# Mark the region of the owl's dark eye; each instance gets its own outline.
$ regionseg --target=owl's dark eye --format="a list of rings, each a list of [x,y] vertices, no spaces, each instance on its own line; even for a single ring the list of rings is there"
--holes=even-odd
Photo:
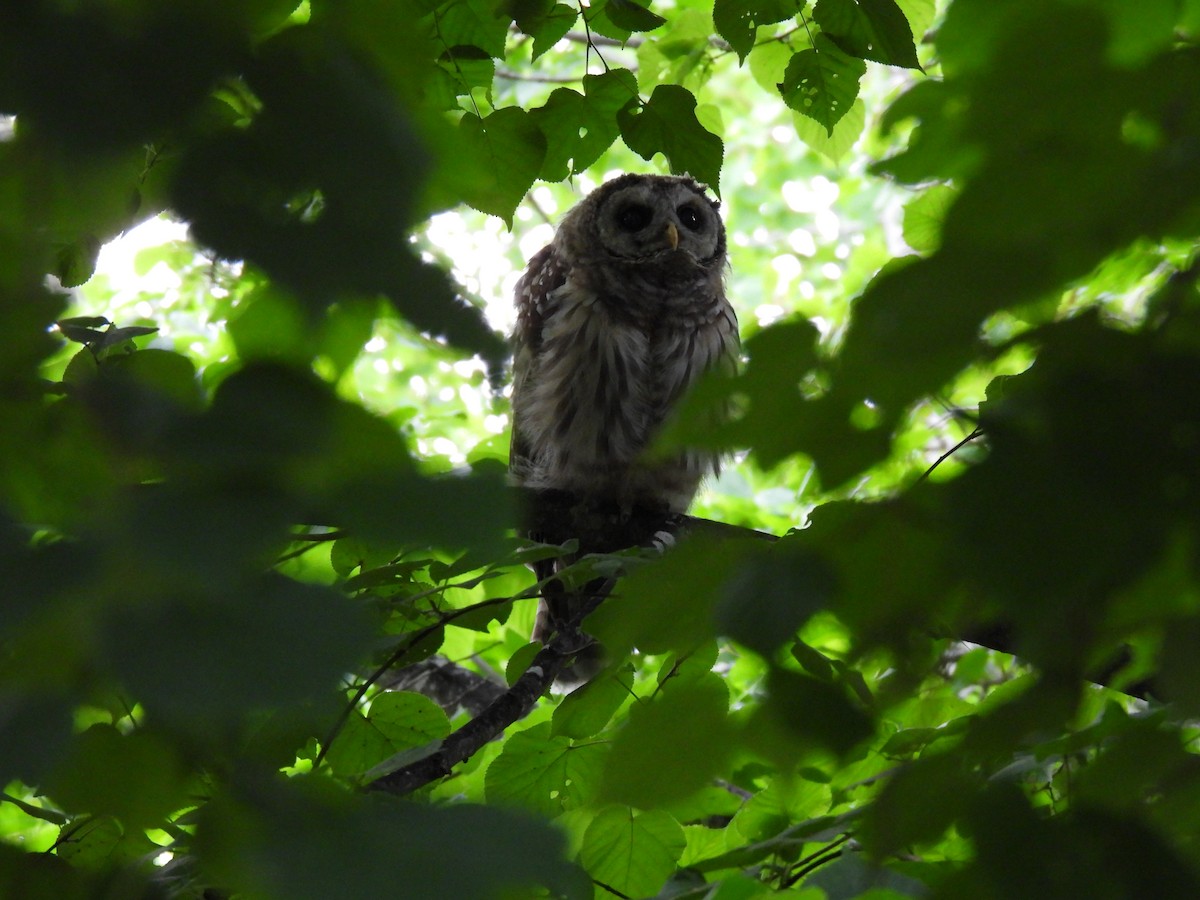
[[[690,204],[686,204],[677,208],[677,214],[681,223],[691,231],[699,231],[703,223],[701,215],[696,207]]]
[[[623,231],[632,232],[639,231],[649,224],[653,216],[651,208],[643,204],[635,203],[629,203],[620,208],[616,215],[616,223]]]

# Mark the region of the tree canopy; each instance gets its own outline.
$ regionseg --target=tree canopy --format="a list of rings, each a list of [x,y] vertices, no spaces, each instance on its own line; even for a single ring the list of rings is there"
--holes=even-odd
[[[1200,2],[1088,0],[599,0],[577,5],[549,0],[32,0],[0,7],[0,894],[17,897],[826,897],[1196,897],[1200,892],[1200,295]],[[718,447],[734,461],[705,492],[673,548],[587,554],[564,577],[621,576],[589,621],[612,665],[580,691],[542,694],[554,649],[528,643],[538,590],[525,564],[576,549],[520,539],[521,496],[507,485],[506,342],[512,283],[559,216],[590,187],[620,170],[689,172],[719,194],[730,232],[730,291],[743,323],[744,369],[702,383],[660,442]],[[100,248],[147,220],[187,226],[136,253],[134,288],[115,277]],[[736,410],[718,429],[692,411],[717,400]]]

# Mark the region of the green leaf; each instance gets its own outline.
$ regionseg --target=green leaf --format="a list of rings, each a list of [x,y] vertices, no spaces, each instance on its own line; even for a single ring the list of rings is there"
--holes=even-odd
[[[835,580],[827,564],[815,555],[806,553],[785,542],[765,548],[760,552],[746,554],[723,586],[723,594],[714,611],[718,630],[767,658],[771,658],[775,650],[790,640],[809,617],[827,607],[834,592]]]
[[[540,177],[548,181],[559,181],[586,170],[604,153],[620,133],[616,120],[617,112],[637,96],[636,79],[627,69],[614,69],[602,74],[583,76],[583,95],[567,88],[557,88],[542,106],[531,111],[531,116],[546,137],[547,150]]]
[[[128,829],[155,827],[162,824],[168,814],[188,804],[184,766],[171,744],[158,735],[148,732],[123,735],[110,725],[97,725],[90,728],[76,739],[69,755],[48,785],[50,792],[64,809],[79,813],[115,816]]]
[[[910,30],[915,43],[919,43],[921,39],[933,25],[937,14],[936,0],[896,0],[897,5],[903,12],[910,25]]]
[[[665,155],[673,174],[687,173],[710,186],[719,194],[719,179],[724,150],[721,139],[704,128],[695,116],[696,100],[693,94],[682,86],[665,84],[656,87],[649,101],[641,105],[631,102],[618,112],[617,117],[622,136],[629,147],[645,159],[650,161],[659,151]]]
[[[667,435],[673,446],[709,446],[719,449],[751,447],[764,465],[769,466],[796,450],[796,434],[793,427],[803,401],[800,388],[818,362],[817,347],[819,332],[811,322],[802,319],[776,323],[756,333],[745,342],[744,350],[750,362],[734,377],[717,374],[702,381],[684,400],[678,414],[670,423]],[[727,407],[736,397],[742,409],[741,415],[733,421],[713,427],[711,409]]]
[[[975,797],[964,831],[978,854],[963,875],[975,875],[983,885],[1003,885],[1015,896],[1032,897],[1065,896],[1079,891],[1078,896],[1158,896],[1184,899],[1200,889],[1200,880],[1156,831],[1137,820],[1083,807],[1066,816],[1045,817],[1034,811],[1015,785],[994,781]],[[1012,866],[1012,860],[1050,849],[1056,855],[1054,867]],[[961,881],[947,892],[961,895]]]
[[[678,822],[667,813],[660,811],[635,812],[631,809],[613,806],[605,808],[593,818],[584,836],[579,858],[591,877],[631,897],[644,897],[656,895],[673,871],[686,845],[686,837]]]
[[[784,728],[801,746],[827,748],[840,756],[849,752],[873,734],[873,722],[859,706],[851,702],[841,686],[820,681],[782,669],[773,669],[769,677],[767,701],[759,711],[771,724]]]
[[[605,764],[601,794],[604,799],[648,809],[684,799],[709,783],[722,769],[729,757],[734,733],[729,717],[728,690],[719,678],[712,677],[680,684],[662,694],[655,702],[635,706],[631,709],[628,723],[617,737]]]
[[[802,5],[794,0],[752,0],[745,2],[738,0],[716,0],[713,9],[713,23],[718,34],[726,40],[738,54],[739,62],[743,64],[754,45],[758,27],[783,21],[798,13]]]
[[[6,108],[23,116],[59,151],[84,155],[148,143],[164,130],[183,123],[202,102],[215,80],[236,70],[248,42],[237,26],[197,8],[176,15],[150,14],[141,9],[122,16],[97,9],[47,7],[33,10],[7,28],[0,42],[0,55],[7,60]],[[71,48],[51,71],[44,68],[43,62],[65,46]]]
[[[740,807],[731,824],[740,835],[753,842],[765,842],[760,851],[763,857],[776,853],[785,852],[786,841],[789,837],[795,840],[808,835],[791,833],[793,824],[813,820],[828,812],[832,802],[832,792],[829,786],[802,779],[775,779],[764,789],[754,794]]]
[[[552,734],[578,739],[590,737],[603,730],[621,705],[630,698],[630,690],[616,674],[606,674],[595,678],[568,694],[556,708],[552,718]]]
[[[966,813],[972,798],[982,788],[978,778],[964,769],[961,760],[951,752],[939,755],[927,756],[904,767],[889,780],[870,807],[864,819],[861,833],[865,844],[876,858],[885,858],[905,847],[934,841],[960,817]],[[939,803],[928,803],[930,797],[940,797]]]
[[[1200,622],[1195,617],[1174,624],[1168,629],[1162,650],[1161,669],[1161,679],[1164,693],[1182,710],[1187,710],[1192,713],[1200,709],[1200,683],[1197,679],[1200,674],[1200,655],[1195,652],[1200,643]]]
[[[891,65],[919,69],[912,31],[907,19],[895,0],[817,0],[812,16],[824,33],[850,55]]]
[[[527,669],[542,647],[540,643],[532,642],[522,647],[510,656],[505,667],[505,681],[511,687]]]
[[[708,872],[737,867],[743,869],[770,857],[795,857],[798,847],[807,842],[825,843],[846,832],[846,823],[859,817],[859,810],[853,810],[840,816],[822,816],[799,822],[759,842],[732,850],[695,864],[698,870]],[[791,797],[785,792],[781,798],[772,784],[765,792],[767,803],[756,803],[754,798],[745,808],[748,830],[753,832],[760,823],[765,829],[787,821],[779,812],[791,808]],[[795,794],[800,801],[812,800],[806,806],[828,807],[829,803],[828,789],[815,791],[808,785]]]
[[[474,208],[502,219],[511,227],[513,214],[542,169],[547,150],[547,140],[532,115],[517,107],[509,107],[493,112],[485,118],[469,114],[459,122],[459,134],[465,147],[477,164],[470,181],[461,185],[463,198]]]
[[[395,895],[398,885],[404,885],[404,895],[415,900],[498,896],[507,891],[530,893],[536,884],[575,900],[591,897],[591,888],[575,867],[565,861],[562,835],[527,815],[469,804],[438,807],[405,802],[389,797],[350,797],[315,778],[253,781],[239,791],[224,790],[200,812],[195,841],[196,852],[214,878],[238,892],[294,900],[320,900],[331,897],[382,897]]]
[[[11,897],[26,897],[32,900],[53,900],[57,898],[78,898],[99,896],[112,889],[114,878],[111,869],[115,860],[96,844],[96,837],[90,826],[107,833],[109,842],[118,834],[119,826],[109,818],[78,824],[65,834],[55,853],[32,852],[31,848],[19,848],[8,845],[0,846],[0,894]],[[120,890],[129,898],[146,898],[153,897],[156,889],[126,868],[119,876]],[[83,842],[91,843],[98,852],[89,854],[71,845],[76,836]],[[148,853],[154,845],[139,834],[139,845]],[[107,844],[108,849],[115,848],[117,841]],[[67,862],[73,855],[76,865]]]
[[[75,317],[61,320],[55,323],[61,333],[71,341],[84,344],[100,357],[108,352],[119,351],[127,351],[133,349],[132,338],[153,334],[160,330],[155,326],[130,326],[120,327],[103,317]]]
[[[375,469],[331,483],[323,499],[338,521],[369,539],[388,544],[418,543],[423,546],[438,546],[450,549],[472,548],[482,553],[500,552],[504,546],[506,531],[516,519],[515,498],[507,488],[502,471],[488,470],[426,478],[409,473],[391,474]]]
[[[452,0],[440,7],[434,15],[437,34],[444,47],[462,47],[469,46],[477,48],[490,57],[504,58],[506,41],[510,19],[500,13],[499,4],[478,3],[471,0]]]
[[[385,286],[384,293],[395,309],[420,329],[436,338],[443,338],[452,345],[478,353],[487,362],[496,366],[507,354],[507,347],[487,322],[479,308],[467,302],[455,289],[447,272],[436,266],[419,261],[413,253],[395,253],[393,279]]]
[[[792,645],[791,655],[809,674],[823,681],[832,681],[835,677],[835,671],[828,657],[809,645],[797,639]]]
[[[822,125],[831,138],[835,126],[850,110],[858,94],[860,80],[865,73],[865,63],[845,53],[825,36],[818,34],[811,49],[803,50],[793,55],[778,89],[785,102],[790,108]]]
[[[1117,734],[1106,740],[1094,763],[1079,773],[1078,796],[1090,806],[1117,812],[1135,812],[1141,808],[1146,796],[1157,792],[1161,785],[1190,783],[1195,791],[1195,774],[1187,775],[1193,765],[1192,756],[1183,746],[1179,734],[1154,721],[1133,719],[1125,723]],[[1191,656],[1195,656],[1195,646],[1193,642]]]
[[[517,0],[512,6],[512,14],[519,28],[533,38],[532,60],[535,61],[551,48],[568,33],[578,19],[579,9],[563,3],[557,3],[552,0]]]
[[[7,702],[3,720],[0,724],[0,777],[10,780],[18,778],[29,784],[41,783],[66,754],[73,741],[71,710],[64,697],[34,691],[14,692],[12,699]]]
[[[172,182],[172,205],[189,220],[194,238],[229,258],[252,260],[317,309],[350,291],[372,294],[388,287],[396,274],[397,245],[402,243],[415,215],[418,190],[429,165],[424,143],[394,94],[375,73],[349,61],[347,49],[334,50],[310,29],[292,28],[275,35],[263,49],[248,86],[261,100],[262,111],[246,128],[227,130],[190,144]],[[343,140],[355,145],[357,163],[353,172],[346,169]],[[310,116],[318,116],[325,124],[321,139],[315,139]],[[320,206],[300,202],[319,195]]]
[[[660,559],[639,567],[623,580],[621,592],[608,598],[588,619],[588,629],[619,658],[636,646],[648,653],[660,653],[675,650],[689,652],[715,635],[711,612],[719,597],[723,580],[731,573],[744,550],[743,542],[717,539],[697,534],[690,537]]]
[[[914,878],[881,865],[864,860],[861,854],[844,853],[827,865],[823,866],[805,881],[806,886],[821,890],[826,898],[837,897],[851,898],[862,897],[871,900],[899,900],[926,895],[929,890],[928,886]]]
[[[565,811],[576,808],[591,800],[608,750],[600,743],[577,744],[565,736],[551,736],[549,724],[542,724],[513,735],[508,738],[501,753],[489,766],[485,779],[485,788],[489,802],[520,806],[551,819]]]
[[[326,758],[333,770],[340,774],[352,775],[364,772],[395,754],[442,740],[450,733],[450,724],[443,710],[428,698],[411,692],[389,691],[376,696],[366,717],[357,713],[348,720],[346,725],[330,746]]]
[[[202,399],[194,364],[189,358],[171,351],[151,348],[109,358],[104,361],[103,370],[105,377],[115,377],[132,379],[140,389],[147,391],[141,397],[144,406],[149,407],[156,401],[148,399],[148,395],[154,395],[155,399],[168,398],[184,408],[198,408]],[[149,414],[149,409],[143,409],[144,414]]]
[[[906,242],[914,250],[920,253],[931,253],[940,247],[942,224],[947,211],[957,195],[957,191],[947,186],[935,185],[904,206],[903,235]]]
[[[106,632],[104,650],[110,666],[133,696],[162,720],[195,733],[274,705],[299,704],[332,689],[345,672],[363,659],[371,634],[363,611],[332,590],[276,577],[229,597],[200,601],[171,598],[152,606],[113,615]]]
[[[783,79],[788,64],[796,51],[788,40],[777,40],[756,47],[749,57],[749,68],[755,83],[765,91],[772,92],[777,90],[777,86]]]
[[[961,735],[971,721],[969,717],[962,717],[950,721],[939,727],[924,727],[906,728],[892,735],[880,750],[882,754],[891,757],[911,756],[940,741]]]
[[[77,240],[59,248],[53,273],[65,289],[77,287],[88,281],[94,274],[102,242],[94,235],[83,235]]]
[[[382,307],[374,297],[360,300],[348,299],[329,306],[317,337],[317,351],[321,359],[332,365],[332,379],[337,380],[349,369],[360,355],[373,333],[376,318]]]
[[[483,50],[473,46],[468,45],[450,47],[444,51],[438,62],[455,96],[471,97],[476,90],[486,91],[489,97],[495,74],[495,60]]]
[[[161,848],[147,837],[144,830],[136,829],[124,830],[120,823],[111,816],[97,816],[93,818],[85,817],[78,823],[65,827],[62,841],[57,848],[57,855],[79,869],[97,871],[129,865],[151,853],[160,852]]]
[[[707,81],[713,28],[711,16],[701,9],[682,9],[672,18],[671,27],[652,38],[644,38],[637,49],[638,81],[643,90],[648,91],[654,86],[665,83],[681,85],[697,92]]]
[[[608,0],[604,5],[604,12],[615,26],[630,32],[643,32],[655,29],[665,23],[666,19],[649,10],[648,5],[644,6],[634,0]]]

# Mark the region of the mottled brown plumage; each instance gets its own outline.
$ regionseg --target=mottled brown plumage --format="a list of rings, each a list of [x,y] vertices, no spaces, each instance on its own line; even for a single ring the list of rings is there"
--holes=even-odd
[[[686,451],[666,459],[647,460],[644,452],[684,392],[709,368],[735,365],[738,351],[737,319],[725,295],[726,242],[717,204],[706,196],[704,186],[685,176],[650,176],[629,174],[598,187],[564,217],[551,243],[533,257],[517,285],[511,469],[515,482],[526,487],[567,491],[582,502],[625,510],[642,507],[678,514],[686,510],[705,475],[716,472],[718,457],[705,451]],[[534,636],[541,640],[567,623],[578,607],[568,598],[550,596]],[[543,566],[539,578],[553,571]]]

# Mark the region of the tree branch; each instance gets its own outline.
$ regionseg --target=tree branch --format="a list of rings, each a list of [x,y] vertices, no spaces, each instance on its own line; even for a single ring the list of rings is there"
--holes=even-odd
[[[487,743],[501,734],[508,726],[526,716],[574,654],[569,636],[556,635],[534,658],[529,667],[508,690],[487,707],[482,713],[446,738],[435,752],[380,778],[368,785],[368,789],[400,795],[406,795],[436,780],[450,775],[455,765],[469,758]]]
[[[386,673],[414,647],[427,637],[456,619],[486,607],[510,603],[519,598],[518,596],[489,599],[468,607],[464,607],[441,615],[436,622],[409,635],[387,658],[357,689],[353,697],[343,708],[338,718],[323,741],[315,761],[318,765],[324,758],[333,742],[337,738],[345,724],[372,685],[379,681]]]
[[[571,31],[564,35],[564,39],[572,42],[586,44],[596,47],[603,46],[619,48],[636,48],[645,42],[644,38],[632,36],[624,41],[619,40],[602,35],[583,33],[576,31]]]
[[[504,683],[455,663],[439,655],[393,670],[378,680],[377,685],[381,690],[408,691],[422,694],[435,702],[452,718],[461,710],[472,716],[478,716],[508,688]]]
[[[580,504],[567,492],[522,490],[526,528],[548,542],[560,543],[575,537],[587,552],[609,552],[646,544],[662,533],[706,533],[722,537],[752,538],[769,541],[778,540],[777,536],[747,528],[691,516],[674,515],[651,509],[622,510]],[[450,735],[432,753],[372,782],[367,789],[405,795],[452,773],[453,767],[464,761],[529,712],[579,650],[585,636],[576,628],[557,633],[537,655],[520,678],[467,724]],[[955,637],[1001,652],[1014,653],[1014,642],[1010,628],[1002,624],[969,631]],[[1092,680],[1106,686],[1130,659],[1126,650]],[[1126,694],[1138,697],[1159,696],[1151,680],[1123,688]],[[369,684],[383,674],[377,671]]]
[[[608,552],[649,543],[661,530],[677,534],[702,533],[721,538],[753,538],[766,541],[777,541],[778,536],[748,528],[686,515],[674,516],[650,509],[636,508],[630,511],[581,506],[566,492],[524,490],[524,517],[531,530],[545,536],[545,540],[558,544],[574,536],[586,552]],[[1001,652],[1019,656],[1016,639],[1011,626],[1006,622],[968,629],[962,634],[939,634],[934,637],[962,640]],[[1131,659],[1129,651],[1122,648],[1103,669],[1092,674],[1090,681],[1108,687]],[[1161,689],[1151,678],[1122,688],[1122,692],[1138,698],[1163,697]],[[976,431],[955,446],[955,451],[979,435]]]
[[[581,82],[581,76],[559,76],[529,73],[520,73],[505,69],[496,69],[495,77],[511,81],[517,81],[556,84],[575,84]]]

